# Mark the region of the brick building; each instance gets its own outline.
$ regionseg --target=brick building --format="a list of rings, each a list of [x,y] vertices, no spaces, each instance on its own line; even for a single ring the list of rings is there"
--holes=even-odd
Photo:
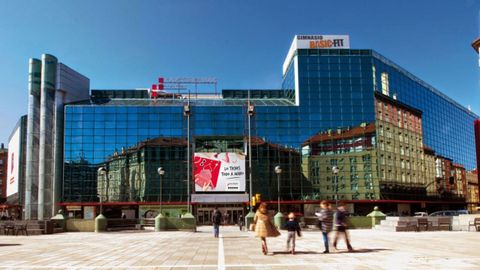
[[[0,147],[0,204],[4,203],[6,200],[6,193],[7,175],[7,171],[8,149],[5,148],[3,142]]]

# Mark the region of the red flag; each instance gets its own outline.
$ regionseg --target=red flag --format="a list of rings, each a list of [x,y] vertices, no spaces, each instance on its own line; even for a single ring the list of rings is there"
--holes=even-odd
[[[163,77],[159,77],[158,80],[158,84],[159,82],[158,86],[158,90],[164,90],[164,79]]]
[[[157,90],[157,86],[156,84],[152,84],[151,98],[157,98],[157,94],[158,95],[156,91]]]

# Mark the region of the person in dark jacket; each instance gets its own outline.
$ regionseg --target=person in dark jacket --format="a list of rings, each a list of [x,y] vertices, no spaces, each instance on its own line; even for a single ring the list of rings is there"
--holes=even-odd
[[[290,254],[295,254],[295,242],[296,234],[298,234],[298,236],[301,236],[301,230],[299,224],[295,219],[295,214],[292,212],[288,214],[289,221],[287,221],[285,225],[285,230],[286,228],[288,232],[287,245],[287,251],[292,253]],[[292,248],[290,251],[290,243],[292,243]]]
[[[219,227],[221,223],[222,219],[222,214],[218,209],[216,206],[212,215],[212,220],[214,231],[214,237],[217,238],[219,237]]]
[[[240,232],[241,231],[243,230],[244,222],[244,220],[243,215],[240,215],[238,219],[238,224]]]
[[[320,213],[315,213],[318,217],[320,224],[320,228],[322,232],[323,240],[325,249],[322,253],[329,253],[329,243],[328,234],[332,231],[333,225],[333,211],[331,210],[331,206],[329,202],[324,200],[320,203],[321,210]]]
[[[336,229],[337,229],[335,236],[335,238],[333,244],[334,248],[337,249],[336,245],[340,234],[344,235],[344,236],[348,250],[349,251],[353,251],[353,249],[351,245],[348,237],[347,228],[347,213],[343,204],[339,204],[337,208],[335,220]]]

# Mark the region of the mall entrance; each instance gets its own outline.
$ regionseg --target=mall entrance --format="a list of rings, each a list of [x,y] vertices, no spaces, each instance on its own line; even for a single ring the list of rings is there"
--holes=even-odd
[[[197,225],[212,225],[212,214],[216,206],[222,214],[222,225],[236,225],[240,216],[245,217],[244,208],[242,204],[200,204],[196,206],[196,213],[194,214],[197,218]]]

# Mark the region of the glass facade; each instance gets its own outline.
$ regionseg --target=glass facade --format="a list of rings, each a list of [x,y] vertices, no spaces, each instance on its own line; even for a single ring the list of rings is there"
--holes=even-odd
[[[185,100],[174,96],[154,101],[143,95],[124,97],[107,96],[80,104],[70,104],[65,107],[65,146],[63,196],[64,202],[88,202],[100,200],[149,202],[160,201],[186,201],[187,156],[195,152],[239,152],[252,157],[253,193],[261,193],[264,200],[277,200],[277,177],[273,169],[279,163],[283,170],[280,176],[280,199],[285,200],[347,200],[402,199],[401,194],[416,193],[403,199],[429,198],[426,190],[429,185],[425,172],[435,173],[434,164],[436,156],[449,159],[469,170],[475,167],[473,123],[477,116],[372,50],[331,49],[298,49],[284,76],[281,90],[224,90],[222,97],[213,99],[201,98],[189,99],[190,117],[184,115]],[[248,103],[255,107],[251,119],[252,153],[248,153]],[[383,107],[395,108],[395,117],[378,113],[378,99],[381,95]],[[425,163],[424,147],[428,147],[433,162]],[[166,170],[161,183],[156,170],[160,165]],[[97,169],[105,166],[110,173],[98,176]],[[410,124],[420,123],[420,130],[407,128]],[[96,97],[103,96],[97,90]],[[164,195],[159,197],[161,187]]]
[[[422,111],[423,128],[424,144],[433,149],[439,154],[452,159],[457,163],[463,164],[468,171],[476,168],[475,138],[474,129],[474,121],[479,117],[473,113],[421,80],[377,53],[372,51],[373,59],[373,64],[376,68],[377,72],[377,77],[382,72],[386,72],[389,74],[390,86],[390,96],[395,95],[398,100]]]
[[[159,200],[160,181],[156,171],[160,165],[166,172],[162,180],[163,200],[174,201],[186,201],[187,187],[187,119],[183,114],[183,105],[161,105],[155,106],[152,100],[150,106],[128,106],[129,100],[124,100],[125,105],[66,105],[65,116],[65,151],[63,197],[64,202],[85,202],[98,201],[100,195],[104,201],[127,201],[154,202]],[[260,113],[252,117],[252,142],[253,184],[257,192],[261,191],[264,198],[275,198],[277,182],[273,169],[277,164],[285,166],[281,184],[284,191],[284,199],[298,199],[303,192],[300,188],[302,179],[300,168],[300,155],[292,148],[298,133],[288,120],[291,116],[276,107],[265,106],[262,113],[268,113],[273,121],[255,120]],[[191,152],[223,152],[246,151],[247,115],[246,110],[246,102],[242,102],[245,106],[194,106],[192,101],[190,123]],[[108,175],[97,175],[97,169],[104,166],[108,171]],[[285,128],[293,130],[292,134],[274,132]],[[305,194],[309,193],[308,186],[305,186]],[[288,142],[283,144],[277,144],[281,141]],[[272,140],[266,141],[267,136]]]

